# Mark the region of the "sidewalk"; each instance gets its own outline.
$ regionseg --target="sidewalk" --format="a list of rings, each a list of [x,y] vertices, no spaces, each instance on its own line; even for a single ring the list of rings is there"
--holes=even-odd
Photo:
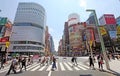
[[[120,76],[120,62],[120,58],[119,60],[115,59],[116,60],[111,59],[111,61],[109,61],[110,70],[107,70],[106,65],[104,60],[103,68],[105,71],[110,72],[116,74],[119,74],[119,76]],[[96,62],[95,64],[94,62],[94,67],[97,69],[99,69],[97,59],[95,56]],[[88,58],[89,57],[81,57],[82,59],[86,59],[86,61],[87,59],[86,64],[89,65]],[[118,75],[117,75],[117,76],[118,76]]]
[[[115,59],[114,61],[112,58],[110,62],[109,60],[109,65],[111,70],[107,70],[106,65],[104,60],[103,69],[107,71],[115,72],[120,74],[120,60]],[[100,69],[98,67],[98,63],[97,62],[93,65],[95,65],[95,68]]]

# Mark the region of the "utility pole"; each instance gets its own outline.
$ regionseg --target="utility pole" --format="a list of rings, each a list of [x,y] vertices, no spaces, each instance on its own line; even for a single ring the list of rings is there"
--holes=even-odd
[[[105,47],[104,44],[103,39],[100,33],[100,30],[98,24],[99,26],[98,22],[97,17],[95,10],[91,9],[87,9],[86,11],[91,12],[94,14],[95,22],[97,29],[99,37],[101,43],[102,53],[105,60],[106,66],[106,67],[109,71],[110,68],[108,60],[106,53]]]

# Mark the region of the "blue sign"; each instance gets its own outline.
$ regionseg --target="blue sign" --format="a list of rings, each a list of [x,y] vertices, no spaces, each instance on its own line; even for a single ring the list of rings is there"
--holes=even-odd
[[[114,31],[109,31],[109,34],[111,39],[116,38],[117,34],[116,33],[118,32]]]

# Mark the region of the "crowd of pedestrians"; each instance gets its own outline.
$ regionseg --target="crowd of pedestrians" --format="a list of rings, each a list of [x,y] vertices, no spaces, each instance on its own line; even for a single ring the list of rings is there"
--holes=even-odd
[[[21,73],[23,71],[23,67],[26,72],[26,66],[31,64],[32,63],[32,59],[30,59],[31,57],[28,58],[20,56],[18,57],[14,57],[12,58],[10,66],[8,71],[6,75],[9,75],[12,70],[14,73],[14,74],[19,73]]]
[[[38,62],[40,63],[40,66],[44,66],[47,65],[45,66],[52,65],[51,71],[52,70],[53,72],[56,68],[57,70],[56,64],[56,60],[55,56],[42,56],[44,57],[40,57]]]

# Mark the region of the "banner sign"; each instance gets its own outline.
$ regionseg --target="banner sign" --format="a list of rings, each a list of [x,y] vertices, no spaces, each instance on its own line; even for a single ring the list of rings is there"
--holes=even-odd
[[[110,34],[111,39],[116,38],[116,34],[117,36],[116,31],[109,31],[109,36]]]
[[[107,33],[104,27],[102,26],[100,27],[99,27],[101,35],[103,35],[107,34]]]
[[[117,34],[120,34],[120,26],[117,26]]]

